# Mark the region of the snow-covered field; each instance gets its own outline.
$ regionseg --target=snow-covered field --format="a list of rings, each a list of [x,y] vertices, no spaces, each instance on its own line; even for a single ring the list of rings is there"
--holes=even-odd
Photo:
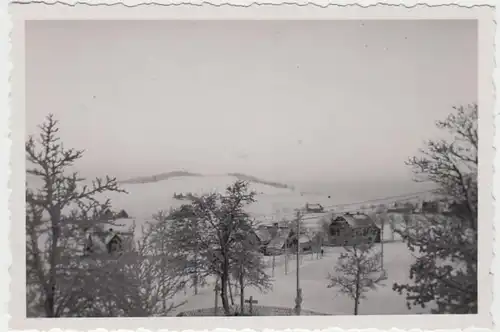
[[[325,314],[338,315],[352,315],[354,302],[349,298],[341,294],[334,288],[327,288],[328,281],[327,277],[328,273],[333,271],[337,258],[344,248],[326,248],[325,257],[318,259],[314,258],[310,255],[304,255],[300,269],[300,284],[303,294],[302,308]],[[384,243],[384,266],[388,274],[388,280],[384,282],[385,286],[380,287],[367,293],[359,308],[359,314],[413,314],[428,313],[430,309],[415,308],[407,309],[404,296],[400,295],[391,289],[394,282],[404,283],[409,280],[409,267],[413,259],[405,244],[398,242]],[[288,274],[285,273],[282,257],[277,257],[274,277],[273,290],[263,294],[254,289],[247,289],[245,295],[246,299],[251,296],[258,301],[258,305],[293,308],[296,291],[296,261],[291,259]],[[188,295],[181,294],[175,299],[178,303],[187,299],[187,304],[180,307],[172,314],[176,314],[182,311],[205,308],[214,308],[214,285],[211,284],[200,290],[198,295],[193,295],[191,290],[187,290]],[[235,297],[235,303],[239,303],[239,297]]]
[[[120,187],[126,190],[128,194],[111,193],[106,195],[112,200],[114,210],[125,209],[132,216],[138,219],[146,219],[158,211],[180,206],[185,201],[180,201],[173,198],[174,193],[187,193],[200,194],[214,192],[223,192],[227,186],[235,182],[236,178],[232,176],[220,175],[222,176],[213,175],[200,177],[179,177],[157,182],[138,184],[124,184]],[[293,209],[302,207],[307,203],[318,203],[328,206],[336,203],[326,195],[312,194],[303,195],[298,191],[255,183],[251,183],[250,188],[257,193],[257,202],[248,207],[248,211],[257,218],[266,219],[272,217],[279,217],[287,215],[293,215]]]
[[[236,177],[224,175],[210,175],[208,176],[178,177],[156,182],[136,184],[122,184],[120,187],[128,192],[128,194],[116,193],[106,193],[105,198],[110,198],[114,210],[118,211],[124,209],[139,225],[147,220],[151,220],[152,215],[160,211],[178,207],[185,202],[173,198],[174,193],[187,193],[200,194],[214,192],[223,192],[227,186],[237,181]],[[327,210],[343,211],[345,209],[353,210],[360,207],[353,205],[339,206],[339,204],[349,203],[334,195],[307,192],[301,192],[299,188],[295,190],[284,188],[278,188],[258,183],[250,183],[250,188],[257,193],[255,203],[247,207],[247,211],[259,222],[268,224],[285,218],[290,219],[294,218],[294,209],[303,208],[308,203],[319,203]],[[311,228],[317,228],[323,214],[309,214],[304,217],[304,224]]]

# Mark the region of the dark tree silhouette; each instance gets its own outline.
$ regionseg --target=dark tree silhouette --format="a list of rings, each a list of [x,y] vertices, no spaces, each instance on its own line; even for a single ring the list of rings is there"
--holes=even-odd
[[[35,140],[31,135],[25,144],[25,149],[27,161],[27,175],[40,179],[41,186],[36,189],[31,189],[27,187],[26,191],[27,281],[27,289],[36,289],[42,296],[38,299],[43,302],[44,313],[48,317],[56,317],[62,314],[71,297],[58,281],[64,273],[62,266],[76,253],[71,252],[71,241],[68,241],[68,236],[83,238],[83,231],[93,225],[106,223],[105,213],[110,209],[110,201],[98,202],[97,195],[110,191],[123,192],[119,189],[115,178],[95,179],[90,186],[84,185],[84,180],[76,172],[68,174],[69,169],[83,156],[83,150],[65,149],[58,135],[58,121],[50,114],[39,128],[40,132],[39,139]],[[77,208],[79,213],[64,214]]]
[[[418,181],[429,181],[438,185],[441,195],[454,203],[454,209],[448,214],[430,213],[423,217],[413,218],[404,229],[398,231],[406,242],[410,250],[416,253],[417,259],[410,269],[411,284],[396,284],[392,287],[400,293],[405,293],[408,306],[419,305],[423,307],[427,304],[435,302],[438,307],[431,312],[438,313],[453,313],[458,314],[477,313],[477,215],[478,199],[477,195],[478,139],[477,123],[478,111],[477,104],[464,107],[459,107],[443,121],[437,122],[438,128],[448,131],[451,135],[450,140],[434,140],[428,141],[425,149],[421,150],[422,156],[411,158],[407,163],[412,167]]]
[[[186,262],[192,262],[198,279],[202,280],[209,275],[215,275],[220,281],[220,295],[226,316],[230,314],[229,290],[230,279],[234,272],[234,267],[241,265],[240,259],[241,255],[248,254],[249,259],[254,250],[258,250],[258,246],[243,243],[253,233],[254,225],[244,207],[254,202],[255,193],[249,190],[247,182],[238,180],[227,188],[224,194],[212,193],[193,198],[191,202],[172,214],[173,223],[171,237],[172,248],[176,249]],[[243,273],[247,282],[255,283],[252,275]],[[258,264],[253,258],[245,263]]]

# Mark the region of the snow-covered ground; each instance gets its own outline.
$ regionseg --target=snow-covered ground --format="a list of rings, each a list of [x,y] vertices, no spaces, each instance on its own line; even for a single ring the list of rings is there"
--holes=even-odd
[[[129,194],[107,193],[106,196],[111,199],[114,210],[125,209],[129,215],[139,219],[150,219],[151,215],[159,211],[177,207],[186,202],[173,199],[174,193],[186,193],[201,194],[213,192],[223,192],[227,186],[237,181],[236,177],[223,175],[209,175],[211,176],[181,177],[151,183],[137,184],[125,184],[120,186]],[[256,183],[251,183],[250,188],[257,193],[256,202],[248,207],[248,211],[262,221],[293,215],[294,209],[304,207],[306,203],[319,203],[325,206],[335,204],[334,200],[325,195],[315,194],[302,194],[298,191],[284,188],[277,188],[267,185]]]
[[[337,259],[343,248],[336,248],[325,248],[325,257],[318,259],[309,255],[304,255],[300,267],[300,284],[303,294],[302,308],[325,314],[340,315],[352,315],[354,306],[353,300],[339,293],[337,289],[327,287],[328,282],[327,277],[328,273],[333,271]],[[411,314],[428,313],[430,309],[415,308],[407,309],[405,298],[391,289],[394,282],[404,283],[409,281],[409,267],[414,259],[403,243],[399,242],[384,243],[384,266],[389,276],[384,286],[366,293],[366,299],[362,300],[359,309],[359,314]],[[273,290],[263,294],[254,289],[247,289],[245,295],[246,299],[251,296],[258,301],[258,305],[284,307],[293,308],[296,292],[296,263],[294,259],[290,260],[289,271],[286,275],[283,263],[283,256],[276,258],[276,267],[274,273]],[[192,290],[187,290],[187,296],[181,293],[177,298],[178,303],[187,299],[187,303],[176,310],[173,314],[183,311],[213,307],[215,299],[214,285],[212,284],[200,290],[198,295],[192,295]],[[239,297],[235,297],[235,303],[239,303]],[[269,262],[272,257],[265,257]]]
[[[232,176],[209,176],[207,177],[181,177],[153,183],[124,185],[124,189],[128,191],[129,195],[115,194],[111,196],[114,209],[124,209],[135,219],[138,226],[146,220],[150,220],[152,214],[158,211],[176,207],[184,202],[172,198],[174,193],[189,193],[199,194],[216,191],[221,192],[236,179]],[[401,243],[398,235],[393,235],[390,224],[385,224],[383,238],[391,243],[384,243],[384,265],[389,277],[384,286],[369,292],[359,306],[359,314],[404,314],[427,313],[429,309],[415,308],[407,309],[405,298],[391,289],[394,282],[405,283],[409,278],[409,268],[413,259],[405,244]],[[325,248],[325,257],[317,259],[309,255],[303,255],[300,270],[300,285],[303,290],[303,308],[321,313],[350,315],[353,311],[353,301],[336,290],[327,288],[327,274],[332,271],[343,248]],[[258,220],[264,223],[269,223],[284,217],[293,216],[294,209],[304,207],[306,203],[319,203],[326,207],[340,203],[325,195],[302,193],[293,190],[252,183],[250,188],[257,192],[257,202],[248,207],[248,211]],[[261,305],[280,307],[293,307],[296,294],[296,286],[295,259],[290,260],[288,271],[285,275],[284,256],[276,257],[273,289],[263,294],[254,289],[248,288],[244,297],[253,296]],[[209,280],[209,285],[200,289],[198,294],[194,295],[192,289],[186,289],[186,295],[182,292],[175,297],[175,303],[187,302],[171,314],[176,314],[182,311],[205,308],[213,308],[215,300],[214,280]],[[326,214],[309,214],[304,217],[305,226],[312,229],[319,227],[321,218]],[[265,257],[270,266],[272,257]],[[235,295],[235,303],[239,303],[239,297]]]
[[[140,236],[138,231],[143,223],[152,219],[152,215],[161,210],[166,210],[180,206],[184,202],[173,199],[174,193],[188,193],[199,194],[216,191],[221,192],[237,179],[230,176],[206,176],[202,177],[182,177],[151,183],[122,185],[128,194],[111,193],[106,195],[112,202],[113,210],[117,211],[125,209],[132,219],[118,221],[127,228],[134,222],[137,226],[135,236]],[[383,238],[391,243],[384,243],[384,265],[389,277],[384,286],[369,292],[359,306],[359,314],[404,314],[427,313],[429,309],[415,308],[407,309],[404,297],[393,291],[392,286],[394,282],[404,283],[408,281],[409,268],[413,259],[405,244],[401,243],[398,235],[393,235],[390,224],[385,224]],[[319,259],[306,254],[301,258],[300,273],[300,286],[303,291],[303,299],[302,308],[325,314],[337,314],[350,315],[353,311],[353,301],[336,290],[327,288],[327,274],[333,272],[337,259],[344,248],[325,248],[325,256]],[[326,207],[342,203],[326,195],[316,194],[252,183],[250,188],[257,193],[257,202],[248,207],[248,211],[261,223],[270,223],[286,217],[292,217],[294,209],[301,208],[307,203],[319,203]],[[246,289],[245,297],[254,296],[259,305],[279,307],[293,307],[296,294],[296,286],[295,259],[290,260],[288,271],[285,275],[284,256],[278,256],[275,262],[273,289],[263,295],[253,288]],[[194,296],[192,289],[187,289],[185,294],[182,292],[175,297],[175,303],[188,302],[171,314],[195,309],[214,308],[214,280],[210,280],[209,285],[199,289],[199,294]],[[321,218],[326,214],[309,214],[304,217],[305,226],[312,229],[318,229]],[[270,266],[273,257],[265,257]],[[235,295],[235,303],[239,303],[239,297]],[[351,205],[349,209],[357,208]],[[336,211],[341,210],[336,206]]]

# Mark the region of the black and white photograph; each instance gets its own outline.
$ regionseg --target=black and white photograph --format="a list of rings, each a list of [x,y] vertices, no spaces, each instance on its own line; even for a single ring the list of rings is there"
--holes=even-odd
[[[24,58],[25,260],[26,318],[147,318],[170,317],[188,321],[192,317],[291,316],[476,315],[490,310],[490,303],[482,304],[479,289],[489,266],[480,266],[480,232],[491,232],[493,222],[479,212],[481,176],[479,155],[480,117],[493,112],[479,102],[479,21],[471,19],[228,20],[97,20],[33,20],[25,22]]]

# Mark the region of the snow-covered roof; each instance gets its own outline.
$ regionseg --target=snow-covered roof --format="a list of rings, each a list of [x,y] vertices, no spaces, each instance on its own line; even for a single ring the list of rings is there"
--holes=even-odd
[[[314,204],[308,203],[306,206],[306,208],[311,209],[323,209],[322,205],[320,204],[312,203]]]
[[[256,236],[261,240],[259,241],[267,241],[271,240],[271,235],[268,229],[266,228],[260,228],[255,231]]]
[[[283,248],[285,243],[286,239],[285,237],[275,237],[277,238],[272,239],[269,243],[267,247],[270,248],[275,249],[279,249]]]
[[[355,228],[374,226],[375,224],[374,222],[368,215],[360,213],[355,213],[357,214],[345,214],[341,216],[340,216],[336,218],[341,218],[345,220],[349,225],[350,227]]]
[[[107,252],[106,245],[98,235],[94,234],[89,232],[89,233],[86,234],[86,238],[88,242],[88,244],[92,246],[92,249],[95,253],[95,251],[100,252]]]
[[[120,233],[127,233],[131,231],[134,226],[135,222],[135,220],[130,218],[121,218],[111,221],[112,225],[111,225],[107,228],[111,228],[113,232]]]
[[[113,238],[117,236],[118,236],[119,239],[119,235],[118,234],[114,232],[110,232],[106,237],[104,241],[104,242],[107,246]]]
[[[306,243],[311,242],[311,238],[310,240],[309,236],[305,235],[300,235],[299,238],[299,243]]]

